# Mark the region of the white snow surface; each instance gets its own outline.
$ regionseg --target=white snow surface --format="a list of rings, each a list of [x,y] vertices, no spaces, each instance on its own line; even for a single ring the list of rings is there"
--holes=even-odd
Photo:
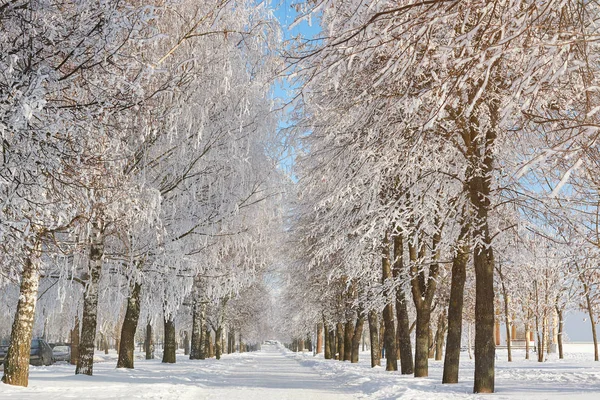
[[[29,387],[23,388],[0,384],[0,399],[226,399],[230,400],[243,399],[321,399],[325,400],[346,399],[479,399],[487,398],[502,399],[600,399],[600,363],[594,363],[592,345],[565,345],[565,360],[558,360],[556,355],[550,355],[548,361],[540,363],[534,360],[524,360],[524,351],[515,351],[512,363],[505,362],[506,351],[499,350],[496,373],[496,393],[491,395],[472,395],[473,361],[464,353],[461,362],[461,383],[454,385],[441,385],[442,362],[430,360],[430,377],[417,379],[394,372],[386,372],[383,367],[371,369],[368,352],[361,352],[361,361],[357,364],[323,359],[321,354],[315,357],[310,353],[293,353],[275,346],[264,346],[261,352],[224,355],[221,360],[212,359],[191,361],[182,354],[178,354],[177,364],[162,364],[159,359],[143,360],[139,353],[134,370],[115,369],[116,353],[112,352],[107,356],[98,352],[94,369],[94,376],[74,376],[74,366],[63,363],[45,367],[31,367]]]

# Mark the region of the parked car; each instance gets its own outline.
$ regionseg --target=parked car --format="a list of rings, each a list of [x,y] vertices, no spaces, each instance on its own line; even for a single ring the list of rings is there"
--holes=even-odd
[[[56,345],[52,348],[53,353],[52,357],[54,362],[61,361],[70,361],[71,355],[71,347],[68,345]]]
[[[33,339],[31,344],[30,357],[30,364],[39,366],[42,365],[51,365],[53,362],[53,356],[52,349],[46,341],[42,339]],[[4,362],[4,359],[8,350],[9,345],[0,346],[0,364]]]

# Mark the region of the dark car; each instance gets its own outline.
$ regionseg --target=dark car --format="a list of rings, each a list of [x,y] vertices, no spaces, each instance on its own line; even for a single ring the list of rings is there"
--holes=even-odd
[[[42,339],[33,339],[31,343],[30,358],[30,364],[38,366],[43,365],[51,365],[53,362],[53,354],[52,349],[46,341]],[[0,346],[0,363],[3,363],[5,357],[8,350],[9,345]]]
[[[52,352],[53,350],[53,355],[52,357],[54,362],[61,361],[70,361],[71,355],[71,349],[69,345],[60,345],[58,344],[53,347]]]

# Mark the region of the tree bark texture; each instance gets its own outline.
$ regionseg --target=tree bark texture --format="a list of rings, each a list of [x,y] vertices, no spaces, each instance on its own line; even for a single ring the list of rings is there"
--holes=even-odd
[[[415,360],[414,377],[428,377],[428,361],[430,338],[429,339],[430,329],[430,309],[426,308],[422,309],[417,308],[415,340]]]
[[[28,382],[29,366],[32,335],[40,276],[40,256],[41,244],[37,238],[28,256],[24,261],[23,270],[21,276],[21,280],[19,298],[11,332],[11,340],[4,361],[4,373],[2,379],[5,384],[28,387]]]
[[[385,333],[385,324],[383,316],[383,312],[381,313],[381,317],[379,320],[379,341],[378,339],[379,347],[379,354],[381,355],[381,359],[385,357],[385,348],[384,344],[385,340],[384,341]]]
[[[463,223],[459,237],[459,242],[458,247],[452,261],[451,289],[448,310],[448,332],[447,334],[442,383],[449,384],[458,383],[459,377],[459,367],[462,331],[462,321],[464,298],[464,288],[466,280],[466,270],[470,254],[470,247],[468,237],[469,227]]]
[[[206,308],[207,306],[204,302],[200,307],[200,320],[198,321],[200,333],[198,355],[199,359],[204,360],[207,356],[208,348],[206,340],[208,329],[203,329],[206,324]]]
[[[323,350],[323,331],[324,331],[323,327],[323,323],[317,323],[316,338],[316,348],[315,350],[316,354],[320,354]]]
[[[505,325],[506,334],[507,354],[507,361],[512,363],[512,354],[511,331],[511,325],[509,312],[508,299],[508,294],[505,290],[503,294],[504,300]]]
[[[89,278],[86,287],[83,298],[83,307],[82,324],[79,348],[79,356],[75,374],[80,374],[93,375],[93,370],[94,347],[96,336],[99,282],[102,266],[102,259],[104,251],[104,244],[105,234],[100,225],[99,220],[92,223],[88,268],[88,274]]]
[[[432,328],[430,325],[429,334],[429,341],[428,354],[428,358],[434,358],[435,354],[435,340]]]
[[[501,264],[498,264],[497,270],[500,280],[502,292],[502,296],[504,304],[504,311],[506,335],[507,353],[507,361],[512,363],[512,356],[511,329],[509,307],[509,297]]]
[[[235,334],[233,330],[231,329],[229,329],[227,337],[228,337],[227,342],[227,354],[231,354],[235,352]]]
[[[352,357],[352,347],[354,331],[354,326],[353,321],[349,320],[345,323],[344,330],[344,350],[343,361],[351,361]]]
[[[176,330],[175,326],[174,317],[168,317],[165,315],[163,320],[164,322],[164,329],[163,354],[162,363],[176,363]]]
[[[384,339],[386,366],[386,371],[397,371],[397,364],[396,337],[393,305],[387,290],[384,294],[386,301],[383,311],[383,318],[385,326]],[[392,279],[391,263],[390,258],[389,240],[386,233],[383,242],[382,265],[382,280],[383,286]]]
[[[563,335],[564,329],[563,310],[557,307],[556,306],[557,315],[559,320],[558,327],[557,342],[559,355],[559,359],[563,359],[564,358],[563,349]]]
[[[495,316],[494,305],[494,259],[488,222],[489,197],[491,193],[490,186],[491,158],[490,158],[488,172],[485,177],[475,176],[468,180],[470,199],[477,217],[473,232],[476,239],[473,248],[473,262],[475,271],[476,289],[475,314],[475,364],[474,393],[494,393],[495,365],[494,321]]]
[[[343,360],[344,352],[344,347],[345,343],[344,338],[344,332],[343,325],[340,321],[336,325],[336,333],[337,351],[337,355],[336,359],[339,360]]]
[[[214,356],[214,346],[212,340],[211,331],[207,324],[204,336],[205,338],[205,353],[207,358],[210,358]]]
[[[440,233],[436,232],[433,236],[432,241],[433,261],[429,267],[428,275],[426,278],[424,267],[419,265],[423,255],[419,255],[418,246],[423,249],[424,243],[409,242],[408,246],[409,250],[409,258],[411,262],[411,291],[416,310],[415,354],[414,377],[428,377],[428,365],[430,338],[430,328],[431,308],[433,299],[437,285],[437,278],[439,271],[438,261],[440,256],[438,247],[441,240]]]
[[[414,370],[412,347],[410,335],[410,325],[405,292],[403,284],[401,282],[396,289],[396,297],[397,337],[398,351],[400,359],[401,369],[401,374],[413,374]],[[394,261],[392,273],[394,278],[402,282],[408,279],[403,259],[403,243],[402,236],[396,235],[394,238]]]
[[[444,338],[446,330],[446,317],[444,312],[440,312],[437,325],[435,339],[435,360],[440,361],[442,360],[443,351],[444,343]]]
[[[119,352],[118,357],[117,368],[134,368],[135,335],[137,328],[140,312],[140,299],[141,284],[136,282],[133,287],[127,302],[127,307],[123,324],[121,330]]]
[[[525,325],[525,336],[526,340],[525,344],[526,346],[526,350],[525,359],[529,359],[530,357],[530,334],[531,330],[529,322],[528,321]]]
[[[146,329],[145,348],[145,358],[148,359],[154,359],[154,347],[152,330],[152,326],[149,321],[146,327]]]
[[[369,329],[371,362],[371,367],[380,366],[381,364],[381,357],[379,341],[378,325],[378,321],[377,312],[371,309],[368,313],[368,319]]]
[[[184,346],[184,355],[189,355],[190,353],[190,340],[189,336],[188,331],[184,331],[183,348]]]
[[[329,338],[330,350],[331,359],[336,359],[337,344],[336,343],[336,336],[335,329],[332,328],[328,333]]]
[[[325,321],[322,324],[323,329],[324,347],[324,359],[330,359],[332,358],[331,353],[332,355],[331,348],[329,330],[327,325]]]
[[[223,330],[222,325],[219,325],[215,333],[215,356],[218,361],[221,357],[222,353],[222,347],[223,337],[222,339],[223,334]]]
[[[77,365],[78,360],[79,356],[79,350],[80,324],[79,319],[77,316],[75,319],[75,324],[71,332],[70,336],[71,344],[71,351],[70,364]]]
[[[358,363],[359,359],[360,342],[362,335],[364,324],[364,316],[362,312],[358,312],[358,316],[354,330],[351,345],[351,360],[350,358],[351,363]]]
[[[200,347],[202,335],[201,336],[202,326],[200,315],[200,305],[198,301],[194,298],[192,309],[192,331],[191,338],[190,359],[193,360],[200,359]]]
[[[109,348],[107,336],[105,333],[101,332],[101,340],[102,350],[103,350],[105,355],[109,354]]]

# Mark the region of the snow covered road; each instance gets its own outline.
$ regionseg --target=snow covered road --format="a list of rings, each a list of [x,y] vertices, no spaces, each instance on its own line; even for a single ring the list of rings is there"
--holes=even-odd
[[[565,360],[557,360],[555,353],[544,363],[524,359],[523,351],[515,351],[513,363],[505,362],[506,351],[499,350],[496,373],[496,393],[492,395],[472,395],[473,361],[462,353],[460,383],[455,385],[441,385],[442,362],[430,360],[430,377],[417,379],[394,372],[386,372],[384,368],[370,368],[369,352],[362,352],[359,364],[322,359],[322,354],[316,357],[309,353],[294,353],[272,346],[264,346],[262,352],[227,354],[220,360],[211,359],[190,361],[184,354],[178,354],[176,364],[162,364],[159,358],[153,360],[137,359],[133,370],[116,369],[116,353],[113,349],[108,356],[97,352],[98,362],[94,364],[94,376],[75,376],[73,366],[64,363],[46,367],[31,367],[29,388],[14,387],[0,383],[0,399],[41,399],[45,400],[72,399],[108,399],[261,400],[336,400],[360,398],[366,400],[424,399],[513,400],[595,400],[600,398],[600,364],[593,361],[593,353],[590,345],[577,345],[567,344]]]
[[[262,400],[276,399],[281,400],[336,400],[356,398],[355,393],[335,380],[285,355],[275,346],[264,346],[262,352],[226,355],[220,360],[189,361],[186,356],[178,355],[177,364],[162,364],[159,359],[151,360],[136,360],[135,370],[115,370],[114,354],[105,362],[94,363],[94,377],[73,375],[74,367],[66,364],[59,364],[47,367],[31,367],[29,388],[14,387],[0,383],[0,399],[42,399],[47,400],[72,399],[161,399]]]
[[[192,399],[241,399],[256,400],[279,399],[283,400],[292,399],[316,399],[331,400],[356,398],[349,389],[338,384],[333,380],[309,367],[301,365],[298,361],[283,355],[281,351],[274,346],[263,346],[263,350],[259,353],[254,353],[253,357],[241,358],[229,368],[216,380],[203,382],[206,387],[210,386],[211,390],[202,390],[192,394]]]

